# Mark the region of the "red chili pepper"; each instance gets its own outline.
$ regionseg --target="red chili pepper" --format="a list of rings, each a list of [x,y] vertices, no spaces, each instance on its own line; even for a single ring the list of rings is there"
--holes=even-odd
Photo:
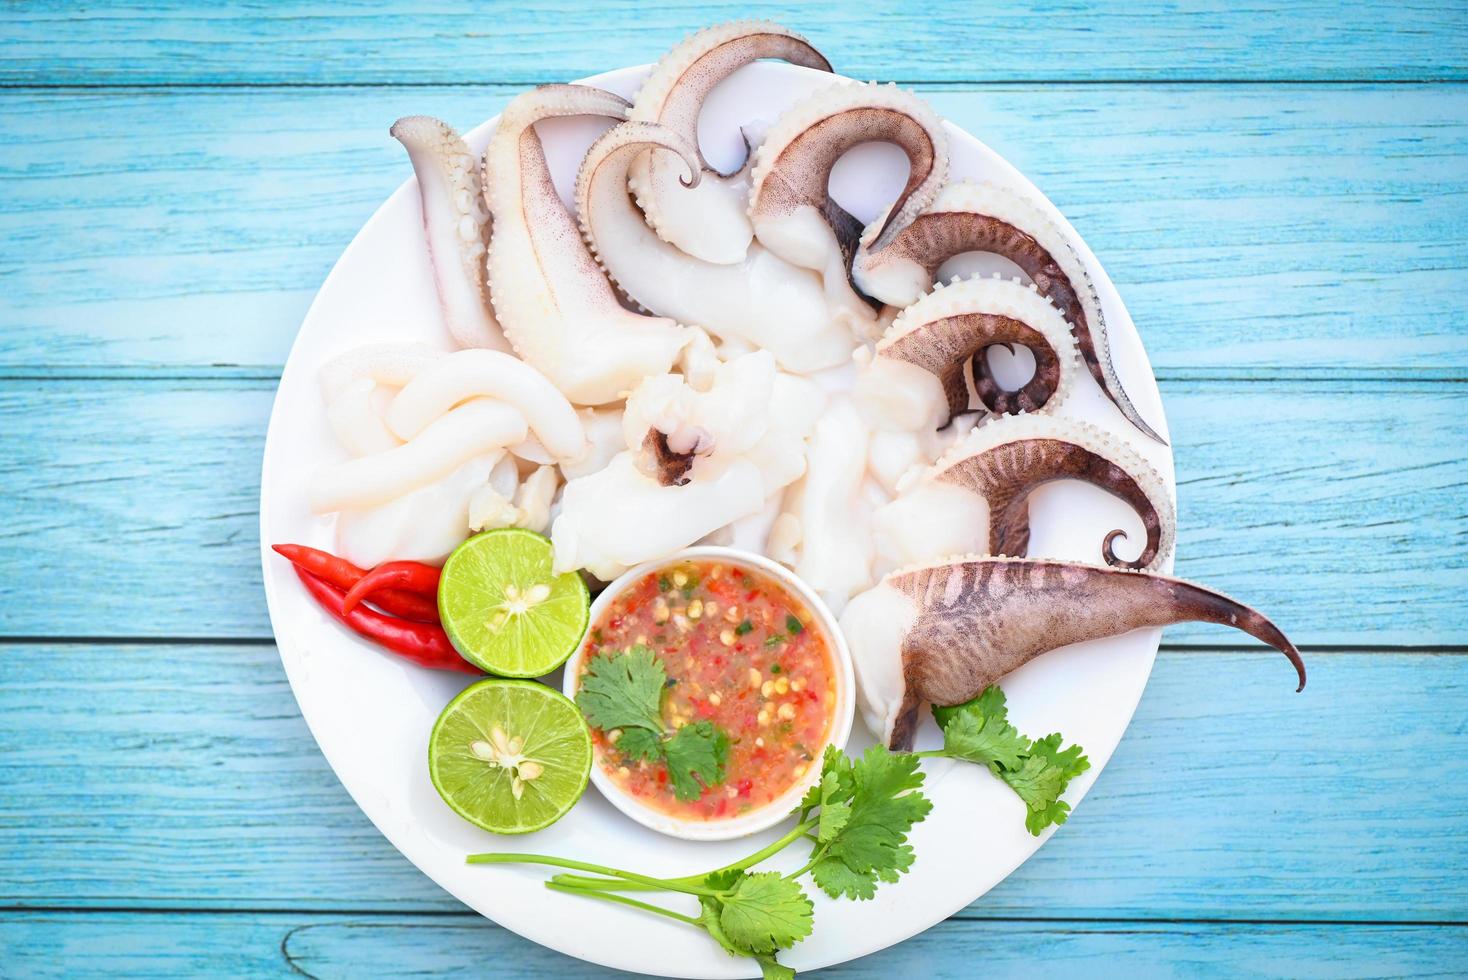
[[[309,592],[322,608],[353,631],[421,666],[433,669],[455,670],[478,675],[482,672],[462,659],[449,640],[441,626],[396,618],[359,606],[348,613],[343,611],[345,592],[297,566],[296,573]]]
[[[343,559],[318,549],[296,544],[278,544],[272,546],[275,551],[288,559],[300,570],[304,570],[335,587],[344,591],[351,589],[367,575],[366,571]],[[436,600],[409,592],[396,590],[385,590],[374,593],[370,601],[388,613],[417,622],[436,623],[440,621]]]
[[[399,590],[425,597],[436,597],[441,569],[418,562],[410,561],[396,561],[383,564],[367,573],[346,592],[344,611],[350,612],[366,597],[388,590]]]

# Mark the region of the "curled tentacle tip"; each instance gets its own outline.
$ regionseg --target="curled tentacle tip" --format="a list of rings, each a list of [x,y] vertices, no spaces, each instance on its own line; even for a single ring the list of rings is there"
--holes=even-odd
[[[1114,529],[1105,536],[1102,546],[1103,557],[1109,566],[1130,570],[1139,570],[1146,566],[1140,561],[1131,561],[1120,558],[1115,554],[1114,544],[1117,539],[1128,540],[1130,536],[1122,529]]]

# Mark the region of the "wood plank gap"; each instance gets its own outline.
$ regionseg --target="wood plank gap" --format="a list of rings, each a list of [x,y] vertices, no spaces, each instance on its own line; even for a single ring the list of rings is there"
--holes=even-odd
[[[1091,88],[1109,86],[1124,86],[1154,88],[1185,86],[1276,86],[1301,87],[1466,85],[1468,80],[1446,75],[1426,75],[1412,78],[1354,77],[1307,79],[1278,77],[1236,78],[1185,77],[1145,79],[1124,77],[1087,79],[1057,78],[1012,78],[934,79],[878,78],[878,82],[921,88],[927,91],[948,91],[1005,86]],[[150,82],[127,83],[25,82],[0,82],[0,92],[105,92],[138,93],[152,90],[174,92],[241,91],[308,91],[493,87],[523,89],[570,80],[550,77],[539,79],[444,79],[431,81],[296,83],[275,80],[255,82],[237,81],[170,83]]]
[[[231,916],[236,915],[269,916],[302,916],[429,919],[438,918],[474,920],[483,917],[468,907],[455,910],[359,908],[302,908],[279,906],[233,908],[108,905],[23,905],[0,905],[0,915],[27,914],[94,915],[98,914]],[[1266,918],[1111,917],[993,916],[976,914],[972,906],[954,914],[944,921],[961,921],[1026,924],[1037,923],[1072,924],[1266,926],[1307,926],[1385,928],[1417,927],[1468,928],[1468,920],[1429,920]],[[487,928],[505,928],[486,918]]]
[[[1245,368],[1234,370],[1209,367],[1171,367],[1158,369],[1155,376],[1159,383],[1250,383],[1258,381],[1305,384],[1348,382],[1460,384],[1468,383],[1468,373],[1457,367],[1344,367],[1298,368],[1287,366],[1279,369]],[[199,365],[194,368],[162,367],[156,368],[96,365],[46,367],[41,365],[30,368],[0,372],[0,383],[99,382],[199,382],[242,381],[278,384],[282,370],[276,365]]]
[[[276,645],[274,637],[254,636],[213,637],[203,636],[94,636],[0,635],[0,646],[113,646],[128,647],[191,646],[214,647],[261,647]],[[1297,648],[1305,655],[1385,654],[1458,656],[1468,654],[1468,645],[1428,645],[1330,644],[1316,645],[1304,644]],[[1278,656],[1276,651],[1256,645],[1242,644],[1217,644],[1203,645],[1162,643],[1158,653],[1175,654],[1258,654],[1266,656]]]

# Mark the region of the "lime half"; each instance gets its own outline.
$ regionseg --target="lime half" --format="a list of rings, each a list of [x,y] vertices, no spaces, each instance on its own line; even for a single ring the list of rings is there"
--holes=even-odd
[[[552,574],[552,542],[540,535],[524,529],[506,528],[481,533],[456,548],[443,567],[437,598],[442,624],[454,646],[464,658],[490,673],[508,677],[532,678],[547,674],[563,664],[581,641],[589,620],[589,595],[585,584],[577,573]]]
[[[566,813],[585,792],[592,759],[592,746],[588,726],[571,700],[545,685],[528,681],[489,679],[472,684],[447,705],[432,728],[429,743],[429,770],[433,784],[447,805],[467,820],[488,831],[501,834],[529,833],[550,825]]]

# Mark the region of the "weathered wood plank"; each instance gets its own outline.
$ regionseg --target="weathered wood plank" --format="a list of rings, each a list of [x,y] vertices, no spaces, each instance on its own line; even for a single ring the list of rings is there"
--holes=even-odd
[[[938,110],[987,140],[1036,180],[1070,216],[1116,279],[1163,377],[1249,372],[1468,377],[1468,162],[1468,88],[1457,86],[1006,86],[929,92]],[[0,166],[0,373],[25,375],[228,365],[278,369],[318,284],[361,223],[410,170],[386,128],[400,114],[429,111],[466,127],[495,113],[516,88],[395,89],[0,93],[7,134]]]
[[[1468,564],[1461,542],[1468,528],[1468,463],[1460,451],[1468,437],[1468,388],[1450,383],[1326,382],[1177,382],[1163,386],[1181,475],[1179,572],[1261,605],[1301,644],[1450,645],[1468,643],[1468,608],[1462,603]],[[27,573],[0,577],[0,636],[270,637],[259,576],[256,519],[260,453],[272,396],[270,382],[0,381],[0,425],[7,434],[8,453],[0,461],[0,562]],[[1235,643],[1245,638],[1216,627],[1180,627],[1168,633],[1170,642]]]
[[[1310,657],[1311,686],[1297,697],[1274,655],[1164,651],[1125,740],[1074,818],[1020,871],[968,910],[975,916],[1412,921],[1462,919],[1468,906],[1468,826],[1468,760],[1457,746],[1468,715],[1468,656],[1323,654]],[[6,649],[0,668],[0,877],[10,906],[436,911],[460,908],[382,839],[334,779],[299,716],[272,646],[25,646]]]
[[[86,914],[0,913],[0,952],[15,977],[265,977],[352,978],[502,976],[523,980],[587,980],[612,977],[633,979],[641,975],[609,971],[539,947],[483,920],[463,915],[354,917],[319,913],[206,915],[101,913]],[[1034,977],[1037,963],[1056,973],[1084,976],[1278,977],[1283,972],[1322,978],[1459,976],[1468,958],[1468,932],[1460,927],[1220,924],[995,922],[952,919],[891,949],[808,976],[879,980],[908,974],[939,978],[972,976],[979,962],[985,977]]]
[[[1113,0],[1080,4],[1032,3],[984,8],[981,15],[966,4],[914,4],[883,0],[854,12],[838,5],[703,0],[652,5],[623,0],[589,6],[561,1],[533,4],[445,2],[418,9],[383,2],[309,3],[217,6],[179,0],[147,5],[119,2],[90,5],[80,17],[74,6],[54,1],[7,5],[0,21],[0,81],[13,84],[378,83],[538,82],[567,80],[615,66],[654,60],[689,31],[734,18],[775,18],[811,36],[840,69],[855,76],[905,80],[1414,79],[1462,78],[1468,71],[1468,21],[1459,5],[1416,0],[1339,5],[1322,0],[1270,0],[1244,5],[1192,1],[1151,9]]]

